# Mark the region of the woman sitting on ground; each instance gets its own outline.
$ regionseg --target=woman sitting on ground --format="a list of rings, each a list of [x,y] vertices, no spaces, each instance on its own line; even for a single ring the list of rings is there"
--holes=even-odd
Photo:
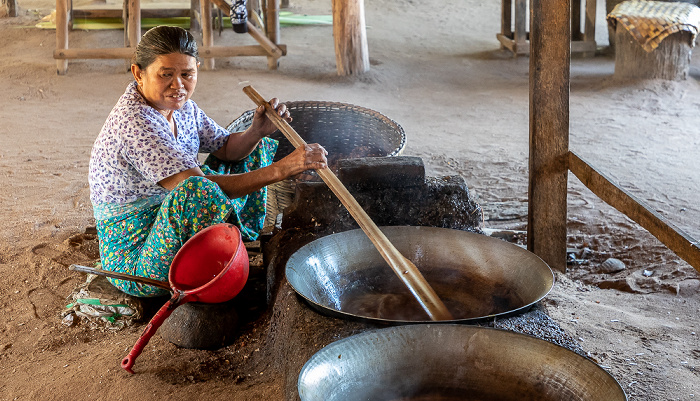
[[[256,109],[251,126],[243,132],[231,133],[213,121],[190,99],[196,86],[199,63],[195,38],[187,31],[178,27],[159,26],[148,31],[137,46],[131,67],[135,81],[129,84],[107,119],[94,144],[89,167],[89,181],[100,246],[102,269],[167,281],[169,269],[175,254],[189,238],[206,227],[223,222],[236,223],[244,240],[254,240],[262,226],[265,215],[265,187],[309,169],[327,168],[326,150],[316,143],[301,147],[279,161],[272,163],[278,142],[266,136],[275,131],[275,125],[265,116],[263,106]],[[127,280],[110,279],[115,286],[126,293],[137,296],[165,295],[164,290]],[[269,102],[280,116],[291,122],[286,106],[273,99]],[[197,156],[199,152],[211,154],[201,166]]]

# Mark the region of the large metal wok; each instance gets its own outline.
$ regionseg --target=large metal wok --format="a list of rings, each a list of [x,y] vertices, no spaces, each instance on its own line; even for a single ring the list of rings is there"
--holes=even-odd
[[[497,329],[451,324],[419,324],[399,326],[365,332],[330,344],[315,354],[303,367],[298,380],[298,391],[302,401],[341,401],[369,400],[384,401],[413,400],[532,401],[623,401],[628,398],[614,378],[593,362],[567,349],[533,337]]]
[[[523,311],[545,297],[552,288],[554,279],[552,271],[539,257],[516,245],[484,235],[444,228],[405,226],[380,227],[397,250],[414,263],[453,315],[455,321],[474,321]],[[286,277],[292,287],[317,310],[333,315],[375,321],[403,323],[414,322],[428,322],[430,319],[397,276],[389,267],[363,231],[353,230],[323,237],[304,246],[292,255],[286,265]]]

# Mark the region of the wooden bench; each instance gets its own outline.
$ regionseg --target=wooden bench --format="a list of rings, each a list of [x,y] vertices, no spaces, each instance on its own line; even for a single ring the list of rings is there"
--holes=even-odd
[[[530,49],[529,36],[527,29],[528,15],[528,0],[502,0],[501,31],[497,36],[502,48],[510,50],[515,56],[529,54]],[[585,57],[593,57],[596,51],[595,30],[596,0],[571,0],[571,53],[581,53]],[[585,6],[584,14],[585,20],[582,28],[581,24],[582,12],[582,4]]]
[[[279,0],[266,0],[266,33],[249,22],[248,33],[257,41],[259,45],[237,46],[214,46],[213,15],[213,5],[218,6],[227,17],[230,12],[230,6],[223,0],[191,0],[190,8],[169,8],[157,5],[142,7],[141,0],[125,0],[123,9],[98,8],[89,10],[76,10],[72,9],[70,0],[56,0],[56,48],[53,55],[57,62],[57,74],[62,75],[67,74],[68,59],[130,59],[141,38],[141,17],[145,15],[157,18],[163,18],[175,16],[189,16],[192,23],[201,28],[203,39],[199,50],[203,69],[213,69],[215,57],[266,56],[269,69],[277,69],[278,59],[286,54],[286,46],[279,44]],[[115,48],[69,48],[69,30],[76,15],[104,17],[122,17],[124,23],[125,39],[125,47]],[[203,19],[199,16],[210,16]]]

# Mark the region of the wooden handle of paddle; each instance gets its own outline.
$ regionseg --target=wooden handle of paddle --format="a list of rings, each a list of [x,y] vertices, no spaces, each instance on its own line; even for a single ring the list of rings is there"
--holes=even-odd
[[[372,242],[385,260],[412,293],[432,320],[453,320],[452,316],[435,292],[414,264],[400,253],[369,217],[356,200],[333,172],[329,169],[319,169],[315,170],[345,207]],[[299,135],[252,86],[247,86],[242,89],[256,105],[265,107],[267,117],[272,121],[292,144],[296,148],[307,144]]]

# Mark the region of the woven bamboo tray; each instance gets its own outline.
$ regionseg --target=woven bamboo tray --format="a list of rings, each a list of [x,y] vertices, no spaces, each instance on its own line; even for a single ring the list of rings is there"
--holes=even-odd
[[[366,157],[388,157],[400,155],[404,149],[406,140],[404,130],[399,124],[380,113],[370,109],[345,103],[318,101],[293,101],[285,103],[293,119],[290,124],[307,143],[319,143],[329,152],[328,159],[330,169],[335,169],[339,160]],[[268,186],[267,207],[265,226],[274,225],[277,216],[293,201],[296,181],[320,181],[315,172],[309,171],[294,179],[288,179]],[[230,124],[227,128],[230,132],[241,132],[251,125],[254,114],[254,109],[244,113]],[[279,141],[279,147],[274,159],[276,161],[291,153],[295,149],[279,130],[269,136]]]

